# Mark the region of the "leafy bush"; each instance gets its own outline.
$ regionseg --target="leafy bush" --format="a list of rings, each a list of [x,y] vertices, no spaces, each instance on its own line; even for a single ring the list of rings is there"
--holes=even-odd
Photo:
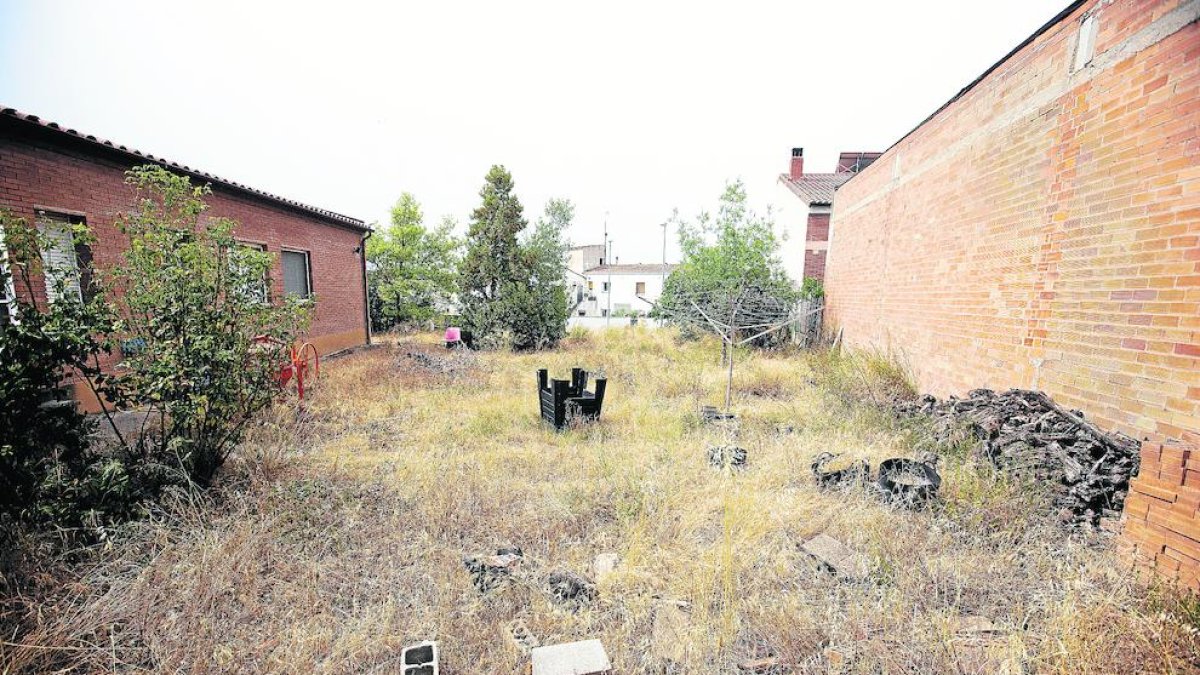
[[[206,484],[239,442],[246,425],[279,395],[278,369],[287,359],[287,350],[307,318],[308,301],[286,296],[273,302],[264,297],[272,256],[237,242],[232,235],[236,222],[226,218],[202,218],[209,187],[193,187],[187,179],[153,165],[129,171],[127,181],[138,190],[133,210],[119,218],[118,228],[130,238],[124,259],[105,275],[116,297],[117,331],[142,346],[125,357],[121,374],[105,383],[102,391],[120,408],[146,410],[156,424],[146,426],[136,439],[122,439],[135,462],[158,466],[184,480]],[[271,342],[256,341],[257,336],[270,336]]]
[[[8,308],[16,321],[0,320],[0,514],[36,525],[101,526],[133,515],[170,485],[207,484],[241,438],[247,423],[281,394],[277,371],[307,314],[298,300],[286,298],[272,304],[265,296],[271,256],[237,243],[232,234],[235,223],[225,218],[201,219],[207,190],[156,166],[130,170],[126,181],[137,190],[135,206],[116,223],[129,239],[123,261],[108,270],[89,270],[89,275],[46,267],[42,254],[51,243],[22,219],[0,212],[9,258],[1,283],[18,285],[21,292]],[[144,412],[146,423],[129,439],[112,426],[116,441],[108,445],[93,437],[96,421],[80,413],[61,385],[75,375],[92,388],[107,415],[118,410]],[[113,375],[100,372],[99,356],[124,345],[122,365]],[[39,307],[35,280],[45,277],[55,300]],[[78,242],[89,237],[81,225],[74,233]],[[270,335],[279,342],[259,343],[258,335]]]
[[[36,228],[7,211],[0,211],[0,225],[5,237],[0,252],[8,263],[0,266],[0,285],[21,292],[21,300],[9,303],[0,319],[0,514],[28,522],[61,522],[73,525],[102,509],[121,488],[119,474],[109,462],[100,461],[86,450],[96,422],[79,412],[62,385],[71,374],[98,375],[97,358],[106,345],[98,336],[112,327],[112,318],[105,304],[95,299],[85,303],[78,293],[67,292],[70,285],[80,281],[70,270],[52,268],[43,261],[41,252],[48,250],[49,242]],[[34,282],[40,276],[56,291],[56,301],[40,308]],[[86,233],[77,230],[76,237],[82,239]]]

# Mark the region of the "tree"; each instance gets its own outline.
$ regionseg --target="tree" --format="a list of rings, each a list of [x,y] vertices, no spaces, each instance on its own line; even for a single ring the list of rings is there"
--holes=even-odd
[[[506,318],[499,303],[503,286],[517,278],[519,262],[519,246],[516,235],[527,226],[522,206],[513,192],[514,183],[511,174],[502,166],[494,165],[485,177],[485,184],[480,193],[482,204],[473,212],[467,238],[467,250],[460,269],[460,294],[465,325],[482,338],[505,328]]]
[[[480,195],[483,203],[473,213],[468,233],[466,254],[460,267],[459,287],[465,325],[486,343],[501,344],[517,349],[552,347],[563,336],[568,308],[563,268],[565,249],[563,232],[573,217],[574,208],[567,200],[551,200],[533,233],[527,237],[520,236],[527,226],[522,206],[513,192],[514,184],[511,174],[501,166],[492,166]]]
[[[737,307],[755,308],[764,313],[763,321],[786,318],[778,315],[796,301],[798,294],[783,268],[778,256],[778,245],[770,215],[760,216],[747,207],[747,195],[743,183],[739,180],[726,185],[715,216],[705,212],[700,213],[693,224],[672,216],[678,227],[683,260],[668,278],[656,311],[658,316],[677,321],[682,317],[703,313],[727,316]],[[702,320],[690,324],[701,328],[708,324]]]
[[[564,268],[564,262],[568,246],[563,236],[574,218],[574,205],[567,199],[550,199],[532,234],[521,241],[519,275],[507,288],[509,295],[506,304],[508,327],[512,333],[512,347],[516,349],[537,349],[554,346],[565,334],[569,305]]]
[[[422,210],[413,195],[405,191],[391,210],[391,224],[367,240],[368,278],[372,324],[377,329],[384,330],[405,322],[427,321],[445,310],[454,292],[459,241],[453,236],[454,219],[446,216],[439,226],[431,230],[424,227]]]

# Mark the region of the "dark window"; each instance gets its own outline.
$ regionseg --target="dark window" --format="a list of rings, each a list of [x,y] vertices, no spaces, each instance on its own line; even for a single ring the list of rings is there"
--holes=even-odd
[[[610,290],[610,286],[609,282],[603,282],[602,287],[602,291],[606,292]]]
[[[283,269],[284,290],[286,294],[308,299],[312,294],[310,262],[309,252],[284,250],[281,254]]]

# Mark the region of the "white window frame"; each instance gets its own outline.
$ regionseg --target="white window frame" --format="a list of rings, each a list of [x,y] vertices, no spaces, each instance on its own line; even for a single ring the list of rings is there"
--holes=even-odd
[[[40,234],[46,236],[48,227],[63,228],[69,245],[63,253],[64,259],[69,258],[67,262],[70,269],[67,273],[71,276],[68,287],[81,302],[83,299],[81,273],[75,245],[74,224],[73,219],[78,218],[86,222],[82,216],[45,209],[36,209],[35,224]],[[56,285],[52,277],[55,267],[48,258],[49,251],[42,251],[43,277],[47,301],[52,303],[58,300]],[[55,237],[56,243],[61,241]]]
[[[281,270],[283,270],[283,262],[284,254],[288,253],[297,254],[303,254],[305,262],[305,274],[307,290],[307,294],[303,296],[298,296],[294,294],[289,294],[295,297],[299,297],[304,300],[308,300],[312,298],[314,294],[313,282],[311,266],[311,252],[307,250],[285,247],[281,247]],[[286,285],[286,272],[284,269],[284,294],[289,295]]]
[[[259,296],[259,300],[261,304],[269,304],[271,300],[270,285],[270,270],[264,270],[263,277],[261,281],[261,289],[256,289],[252,288],[242,289],[243,293],[248,296]],[[235,240],[236,245],[257,251],[263,253],[268,253],[268,247],[266,243],[262,242],[246,240]],[[310,296],[311,294],[311,280],[310,282]]]
[[[15,286],[9,262],[9,257],[3,225],[0,223],[0,272],[4,273],[3,283],[0,287],[0,305],[5,305],[8,321],[15,324],[19,322],[17,314]]]

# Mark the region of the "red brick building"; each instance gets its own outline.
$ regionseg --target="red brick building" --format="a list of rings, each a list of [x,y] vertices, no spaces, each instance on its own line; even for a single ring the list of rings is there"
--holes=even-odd
[[[1194,448],[1200,429],[1200,23],[1200,3],[1195,0],[1083,0],[1068,7],[836,191],[826,281],[828,326],[842,331],[845,343],[889,350],[909,367],[922,389],[943,395],[980,387],[1041,389],[1105,427],[1149,439],[1143,454],[1143,468],[1127,506],[1126,533],[1157,570],[1200,588],[1200,457]]]
[[[803,148],[792,148],[789,173],[780,175],[778,180],[800,203],[805,211],[801,228],[792,223],[786,224],[792,226],[789,236],[794,236],[802,229],[804,237],[797,237],[797,241],[783,244],[784,267],[797,283],[806,278],[824,280],[828,242],[830,214],[835,190],[857,172],[869,166],[882,153],[874,152],[841,152],[834,173],[804,173]],[[784,214],[791,211],[785,208]]]
[[[280,197],[33,117],[8,108],[0,109],[0,208],[8,209],[65,243],[50,254],[84,269],[90,264],[100,268],[116,263],[128,240],[113,226],[116,215],[131,208],[134,192],[124,183],[124,172],[136,165],[158,164],[191,178],[194,184],[210,184],[213,192],[207,199],[210,216],[231,218],[240,223],[235,233],[239,240],[273,254],[275,259],[268,288],[272,297],[288,293],[315,298],[314,313],[308,337],[323,355],[369,342],[365,285],[364,239],[371,231],[362,221]],[[66,230],[76,222],[85,222],[97,239],[87,250],[75,251]],[[0,289],[0,305],[12,293],[11,289]],[[77,396],[88,405],[90,399],[79,386]],[[107,366],[120,359],[112,355]]]

